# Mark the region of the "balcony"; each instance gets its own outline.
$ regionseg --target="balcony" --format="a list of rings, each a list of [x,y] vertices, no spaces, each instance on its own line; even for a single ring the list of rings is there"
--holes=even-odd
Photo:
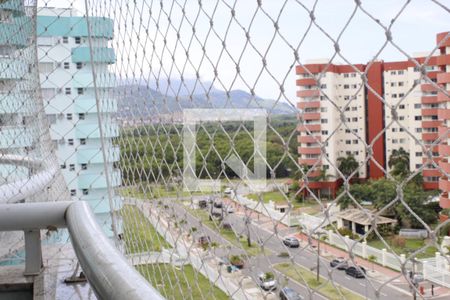
[[[93,55],[91,59],[91,49],[88,47],[80,47],[72,49],[72,63],[91,63],[92,61],[95,63],[102,63],[113,64],[116,60],[114,51],[112,48],[102,47],[96,47],[92,48],[92,53]]]
[[[100,138],[100,132],[99,127],[97,123],[88,123],[80,122],[80,123],[76,125],[76,129],[75,134],[76,138]],[[110,137],[108,138],[120,136],[119,135],[119,130],[117,124],[113,123],[104,122],[104,124],[108,124],[110,125],[105,125],[103,129],[103,133],[104,137]]]
[[[108,187],[106,176],[103,174],[95,173],[87,174],[80,174],[78,177],[78,189],[107,189]],[[110,181],[111,187],[116,187],[121,185],[121,173],[115,170],[110,173],[111,176]]]
[[[13,11],[11,12],[15,15],[13,16],[21,16],[25,14],[24,5],[24,1],[22,0],[7,0],[9,1],[4,1],[0,3],[0,10],[4,10]]]
[[[302,97],[300,98],[307,97],[316,97],[320,96],[320,91],[318,90],[304,90],[300,91],[297,91],[297,97]]]
[[[82,37],[86,37],[89,35],[87,23],[85,17],[72,16],[68,17],[56,15],[54,16],[38,16],[37,28],[37,36],[59,36]],[[111,19],[99,17],[89,17],[92,37],[113,39],[113,22]]]
[[[0,79],[5,80],[20,80],[24,79],[25,74],[28,72],[28,63],[23,60],[19,59],[13,59],[4,57],[0,57]]]
[[[299,86],[310,86],[317,85],[317,80],[313,78],[304,78],[302,79],[297,79],[296,81],[296,85]]]
[[[26,99],[25,95],[14,93],[9,94],[7,93],[0,93],[0,114],[6,114],[17,113],[30,114],[34,108],[33,107],[32,102]]]
[[[438,115],[438,108],[423,108],[421,111],[422,116],[434,116]]]
[[[77,73],[73,75],[73,77],[72,86],[76,88],[94,88],[93,75],[91,72],[77,72]],[[110,73],[99,73],[101,74],[97,74],[96,86],[100,88],[105,87],[114,87],[115,85],[115,78],[114,74]]]
[[[18,148],[22,148],[31,146],[33,140],[30,131],[24,127],[20,126],[5,126],[0,128],[0,149]]]
[[[433,104],[438,103],[438,101],[437,96],[422,96],[421,99],[421,103],[424,104]]]
[[[437,75],[437,82],[440,84],[445,84],[450,83],[450,73],[442,73]]]
[[[321,154],[321,148],[317,147],[298,147],[298,152],[301,154]]]
[[[308,113],[304,112],[300,114],[302,119],[305,120],[320,120],[321,116],[320,112],[316,112]]]
[[[319,124],[307,124],[303,125],[299,125],[298,127],[298,131],[303,132],[308,132],[320,131],[321,129],[321,125]]]
[[[422,121],[422,128],[435,128],[439,127],[442,123],[442,121],[437,120],[434,120],[430,121]]]
[[[321,136],[319,135],[315,136],[309,135],[303,135],[298,137],[298,142],[303,143],[317,143],[321,141]]]
[[[320,102],[318,99],[315,101],[304,101],[297,103],[297,107],[300,109],[311,108],[320,108]]]
[[[32,28],[33,23],[30,18],[26,16],[21,16],[23,17],[18,17],[14,18],[14,23],[0,23],[0,30],[2,33],[0,36],[0,45],[10,45],[15,46],[21,48],[27,47],[29,44],[29,37],[31,37],[33,33]]]
[[[96,148],[80,148],[77,152],[77,164],[89,164],[104,163],[103,154],[100,146]],[[112,147],[107,150],[106,157],[108,162],[111,163],[117,161],[119,161],[120,157],[120,151],[119,147]]]
[[[96,100],[92,95],[92,97],[86,96],[80,96],[74,100],[75,110],[76,113],[96,113],[99,111],[97,107]],[[117,112],[117,100],[113,98],[107,99],[101,99],[100,102],[101,107],[100,110],[103,113],[110,113]]]
[[[450,190],[450,182],[446,177],[443,177],[439,178],[439,189],[444,192],[449,192]]]

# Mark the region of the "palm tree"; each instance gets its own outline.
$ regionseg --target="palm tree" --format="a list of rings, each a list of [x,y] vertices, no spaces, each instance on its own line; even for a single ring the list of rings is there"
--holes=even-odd
[[[327,174],[327,170],[323,165],[322,167],[320,170],[320,171],[319,175],[312,178],[311,177],[311,181],[320,182],[325,182],[329,180],[329,179],[334,177],[333,175],[329,174]],[[318,196],[320,200],[321,198],[321,191],[322,190],[318,189]],[[329,193],[330,195],[330,190]]]
[[[339,171],[347,178],[357,170],[359,166],[359,164],[353,155],[349,155],[346,157],[340,157],[337,159]],[[356,172],[354,176],[357,177],[359,176],[358,172]]]
[[[398,149],[394,149],[391,154],[388,161],[388,165],[391,169],[391,173],[393,176],[397,176],[401,178],[406,178],[410,173],[409,168],[410,170],[410,164],[409,153],[401,147]]]

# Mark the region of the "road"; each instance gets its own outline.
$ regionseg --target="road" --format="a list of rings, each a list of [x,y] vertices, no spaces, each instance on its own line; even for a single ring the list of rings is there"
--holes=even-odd
[[[281,241],[282,237],[275,235],[274,233],[264,229],[254,223],[250,223],[251,236],[260,238],[264,243],[264,247],[272,252],[272,255],[260,255],[251,258],[247,265],[251,268],[247,268],[243,271],[256,279],[256,274],[262,271],[274,271],[271,265],[290,260],[281,258],[276,255],[281,252],[288,252],[295,263],[308,269],[314,269],[316,266],[317,255],[314,249],[310,248],[302,248],[294,249],[285,247]],[[365,279],[357,279],[347,276],[344,271],[332,270],[329,266],[329,261],[321,256],[320,261],[320,273],[323,277],[328,278],[337,284],[357,293],[368,299],[381,299],[385,300],[398,299],[413,299],[412,294],[407,291],[389,284],[383,286],[380,291],[378,298],[375,291],[384,284],[373,278]],[[217,255],[229,256],[231,254],[244,254],[245,250],[239,248],[233,245],[216,231],[211,229],[206,226],[201,226],[203,232],[198,232],[196,236],[207,235],[213,240],[222,245],[229,245],[228,249],[219,249],[215,250]],[[200,228],[200,221],[189,212],[185,206],[175,201],[166,200],[166,204],[168,204],[178,220],[182,219],[186,220],[185,227],[190,228],[195,227]],[[246,235],[245,215],[240,214],[227,214],[224,221],[230,223],[236,233]],[[289,280],[288,285],[296,290],[307,298],[324,300],[323,296],[316,294],[311,295],[309,290],[304,286]]]

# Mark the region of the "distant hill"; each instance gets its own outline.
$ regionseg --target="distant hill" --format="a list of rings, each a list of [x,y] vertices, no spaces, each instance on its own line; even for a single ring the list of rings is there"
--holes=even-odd
[[[199,93],[191,96],[187,94],[182,94],[180,89],[179,96],[175,96],[173,91],[169,92],[166,88],[162,90],[160,85],[158,90],[168,91],[165,95],[146,85],[134,84],[126,84],[119,87],[118,106],[118,118],[125,120],[131,120],[137,117],[144,119],[151,119],[159,115],[168,115],[177,114],[186,108],[265,108],[271,114],[279,115],[282,114],[292,114],[297,112],[296,108],[284,102],[277,102],[274,100],[260,98],[259,96],[254,97],[250,94],[241,90],[234,90],[227,93],[209,86],[210,93],[206,96],[203,87],[201,92],[196,86],[192,89]]]

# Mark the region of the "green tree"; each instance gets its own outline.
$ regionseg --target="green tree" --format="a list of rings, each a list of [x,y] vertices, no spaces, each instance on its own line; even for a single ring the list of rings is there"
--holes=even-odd
[[[391,154],[388,161],[388,165],[391,169],[391,175],[395,177],[398,177],[402,179],[406,178],[410,173],[410,166],[409,153],[406,151],[402,147],[398,149],[394,149]]]
[[[338,168],[342,174],[346,177],[348,177],[354,172],[358,169],[359,165],[357,161],[353,155],[349,155],[346,157],[339,157],[337,160],[338,164]],[[356,178],[360,175],[356,172],[354,176]]]

